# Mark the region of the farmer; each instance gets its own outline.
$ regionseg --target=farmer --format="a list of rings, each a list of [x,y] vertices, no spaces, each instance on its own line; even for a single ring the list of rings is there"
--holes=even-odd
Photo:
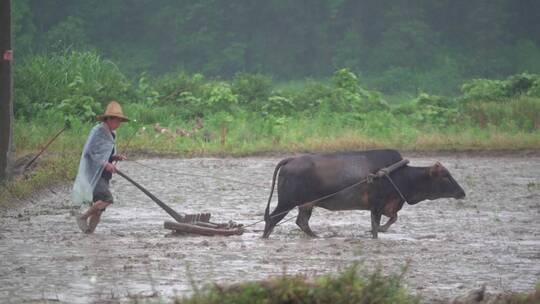
[[[120,161],[128,159],[123,155],[119,154],[115,154],[115,130],[120,127],[121,123],[129,121],[129,119],[123,115],[122,109],[119,103],[115,101],[111,101],[107,106],[104,114],[96,116],[101,123],[95,126],[91,131],[85,145],[82,153],[77,176],[73,188],[72,195],[74,203],[80,206],[83,203],[88,203],[92,205],[85,213],[77,215],[76,221],[80,229],[85,233],[93,233],[99,223],[102,212],[113,203],[113,197],[109,189],[109,182],[116,170],[113,161]]]

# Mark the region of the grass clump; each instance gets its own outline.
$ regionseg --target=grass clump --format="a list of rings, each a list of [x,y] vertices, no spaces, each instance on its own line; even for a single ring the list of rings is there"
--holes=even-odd
[[[404,286],[403,276],[406,271],[405,266],[401,274],[383,275],[379,269],[367,275],[362,275],[358,264],[354,264],[337,275],[328,275],[313,279],[301,275],[293,276],[284,276],[262,281],[249,282],[223,286],[217,284],[209,285],[201,289],[194,288],[195,294],[189,297],[176,298],[171,301],[153,295],[149,298],[132,298],[132,303],[163,303],[186,304],[278,304],[284,303],[293,304],[301,303],[336,304],[358,303],[381,304],[390,303],[395,304],[424,303],[425,300],[408,292]],[[434,299],[429,302],[460,304],[471,304],[475,303],[492,304],[533,304],[540,303],[540,282],[533,291],[526,293],[501,293],[495,294],[487,293],[485,286],[478,290],[472,290],[463,295],[449,299]]]
[[[190,298],[176,299],[174,303],[178,304],[251,303],[338,303],[419,303],[419,298],[408,293],[402,283],[402,274],[385,276],[378,270],[367,276],[362,276],[357,263],[336,276],[327,275],[311,280],[304,276],[285,276],[265,281],[244,283],[225,287],[217,285],[208,286],[199,291]]]

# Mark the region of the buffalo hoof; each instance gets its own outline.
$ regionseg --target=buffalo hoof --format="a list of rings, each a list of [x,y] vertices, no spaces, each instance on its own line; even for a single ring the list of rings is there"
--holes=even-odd
[[[373,232],[372,230],[368,231],[367,232],[372,235],[372,239],[378,239],[378,231],[374,233]]]

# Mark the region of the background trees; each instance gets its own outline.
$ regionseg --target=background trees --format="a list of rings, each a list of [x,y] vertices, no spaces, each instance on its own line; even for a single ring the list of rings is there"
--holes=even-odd
[[[79,50],[93,50],[118,64],[121,70],[132,76],[144,72],[159,74],[183,69],[189,73],[202,73],[211,77],[231,77],[238,73],[264,73],[278,80],[327,77],[340,68],[348,68],[357,74],[367,84],[386,93],[429,91],[446,94],[458,92],[458,83],[471,78],[504,78],[511,74],[525,72],[540,73],[540,4],[534,0],[513,1],[509,0],[450,0],[430,1],[426,0],[392,1],[360,0],[265,1],[249,0],[222,1],[210,0],[157,1],[143,0],[78,1],[62,0],[19,0],[14,3],[14,43],[19,61],[39,53],[59,51],[68,48]]]

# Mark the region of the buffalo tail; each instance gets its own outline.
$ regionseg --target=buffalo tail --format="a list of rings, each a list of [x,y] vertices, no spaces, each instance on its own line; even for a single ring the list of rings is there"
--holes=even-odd
[[[267,205],[265,212],[264,219],[266,221],[268,221],[269,217],[269,212],[270,204],[272,197],[274,189],[276,178],[277,175],[279,170],[282,166],[286,164],[291,160],[294,158],[287,158],[282,160],[276,165],[276,167],[273,176],[271,190]]]

